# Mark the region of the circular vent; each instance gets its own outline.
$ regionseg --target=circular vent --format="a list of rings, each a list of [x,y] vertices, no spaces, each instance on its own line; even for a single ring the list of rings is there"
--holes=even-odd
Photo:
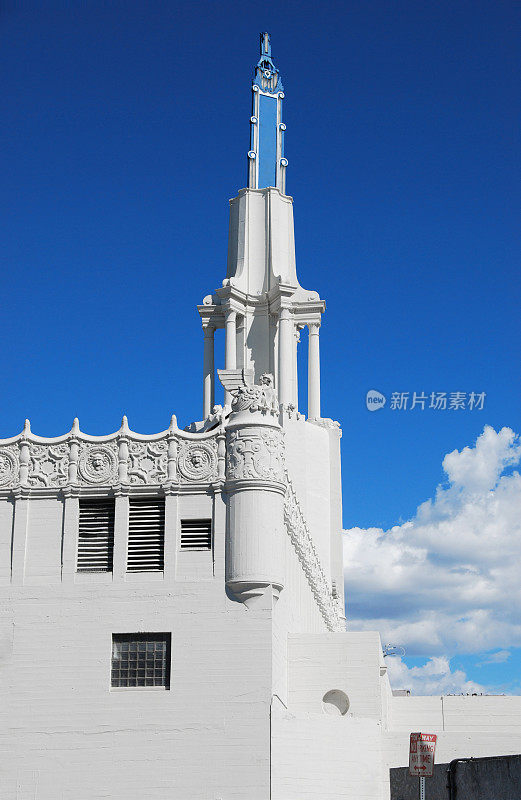
[[[329,690],[323,697],[323,708],[326,713],[332,715],[340,715],[342,716],[346,714],[349,708],[349,698],[342,690]]]

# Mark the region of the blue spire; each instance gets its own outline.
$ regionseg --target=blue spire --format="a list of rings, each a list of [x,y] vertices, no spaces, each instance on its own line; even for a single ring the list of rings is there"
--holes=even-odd
[[[276,67],[271,57],[271,43],[269,34],[265,32],[260,34],[260,58],[255,69],[255,74],[253,84],[259,87],[260,90],[266,93],[272,94],[283,91],[283,86],[280,77],[279,71]]]
[[[285,126],[282,122],[282,101],[284,97],[283,87],[279,72],[272,59],[270,36],[264,31],[260,36],[260,58],[257,64],[252,84],[252,115],[250,119],[250,143],[248,175],[248,188],[278,187],[284,195],[285,191],[285,174],[287,161],[284,157],[284,136]]]

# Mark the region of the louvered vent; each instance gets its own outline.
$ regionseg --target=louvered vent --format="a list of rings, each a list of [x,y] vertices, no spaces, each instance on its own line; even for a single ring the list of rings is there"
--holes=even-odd
[[[129,505],[128,553],[127,564],[127,571],[131,572],[140,571],[161,571],[164,567],[164,533],[165,511],[164,498],[130,498]]]
[[[207,550],[211,549],[211,531],[212,523],[211,519],[191,519],[187,520],[181,520],[181,550]]]
[[[101,500],[95,499],[79,499],[79,526],[77,568],[77,572],[112,572],[113,564],[114,524],[114,498]]]

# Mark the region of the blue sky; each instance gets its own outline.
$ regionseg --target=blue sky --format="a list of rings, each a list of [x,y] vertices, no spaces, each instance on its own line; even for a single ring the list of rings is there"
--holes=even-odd
[[[225,277],[228,201],[245,184],[252,68],[258,57],[258,31],[270,30],[274,58],[284,81],[288,192],[294,196],[298,273],[304,287],[317,289],[328,304],[321,331],[323,414],[342,421],[343,430],[344,525],[387,529],[410,518],[446,478],[441,465],[446,454],[474,444],[486,425],[520,432],[519,280],[520,141],[518,124],[521,8],[516,2],[377,2],[271,3],[265,8],[233,3],[93,2],[3,4],[1,15],[0,78],[4,125],[0,129],[4,346],[1,355],[5,384],[1,401],[0,437],[16,434],[28,416],[36,433],[51,436],[67,431],[76,415],[84,431],[98,435],[116,430],[125,412],[133,429],[153,433],[166,427],[173,412],[184,425],[201,414],[202,335],[195,305]],[[487,392],[483,411],[383,410],[368,413],[364,399],[369,388],[383,392]]]

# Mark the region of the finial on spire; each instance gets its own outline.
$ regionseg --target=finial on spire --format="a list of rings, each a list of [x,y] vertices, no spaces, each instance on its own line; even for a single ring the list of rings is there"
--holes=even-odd
[[[266,56],[271,57],[271,47],[270,36],[268,32],[264,32],[260,34],[260,53],[261,57]]]
[[[248,153],[248,188],[259,188],[276,187],[285,195],[285,173],[288,161],[284,158],[284,136],[285,126],[282,122],[282,100],[284,96],[283,87],[279,72],[271,58],[271,43],[269,34],[263,31],[260,35],[260,58],[256,66],[252,87],[252,115],[250,119],[250,149]]]
[[[269,33],[265,32],[260,34],[260,58],[255,69],[255,75],[253,83],[258,86],[261,91],[269,94],[273,94],[283,91],[283,88],[279,72],[274,63],[271,56],[271,42]]]

